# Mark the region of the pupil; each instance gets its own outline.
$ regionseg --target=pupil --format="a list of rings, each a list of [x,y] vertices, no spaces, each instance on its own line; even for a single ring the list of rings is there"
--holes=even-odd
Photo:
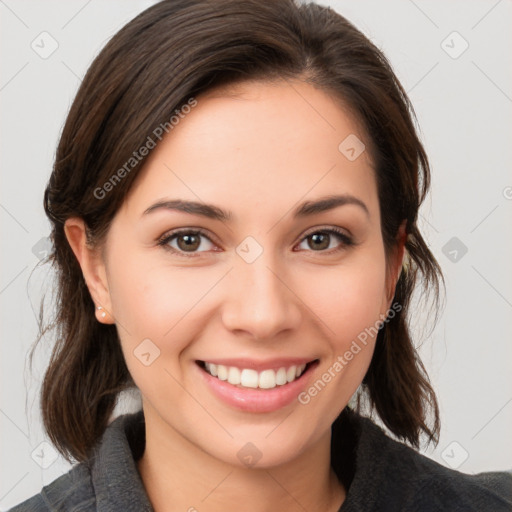
[[[178,238],[178,245],[179,243],[181,249],[185,248],[186,249],[193,249],[197,248],[197,243],[198,239],[197,235],[180,235],[182,236]],[[179,240],[183,240],[184,242],[182,245]]]
[[[313,233],[312,238],[315,242],[315,248],[324,248],[328,247],[328,242],[326,245],[325,242],[326,242],[328,238],[326,234],[322,233],[317,233],[319,234],[314,234]],[[316,242],[320,242],[320,244],[317,244]],[[322,246],[322,241],[324,242]],[[323,241],[322,239],[323,236]]]

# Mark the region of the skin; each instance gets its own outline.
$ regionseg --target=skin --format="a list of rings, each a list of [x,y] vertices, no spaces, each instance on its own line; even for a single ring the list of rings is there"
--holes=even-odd
[[[197,361],[231,356],[261,360],[278,357],[304,357],[320,361],[307,380],[312,385],[367,327],[373,326],[389,309],[403,258],[403,228],[399,234],[397,249],[386,257],[382,237],[377,188],[369,150],[350,162],[337,147],[351,133],[370,146],[365,134],[339,101],[306,83],[283,81],[279,82],[250,82],[198,96],[198,104],[153,151],[110,226],[103,250],[86,246],[83,221],[77,217],[66,221],[66,235],[82,269],[93,300],[104,308],[105,318],[96,310],[97,321],[116,324],[128,368],[142,394],[146,428],[146,449],[137,466],[155,511],[226,511],[226,504],[243,503],[244,511],[337,511],[347,494],[330,467],[331,425],[361,383],[373,354],[375,339],[369,338],[366,346],[305,406],[296,401],[272,413],[243,412],[220,401],[198,377]],[[181,212],[161,209],[144,216],[146,208],[165,198],[206,202],[231,211],[234,219],[223,222]],[[349,194],[363,201],[368,211],[352,203],[304,218],[293,219],[291,212],[300,203],[335,194]],[[207,233],[195,247],[195,257],[185,257],[182,238],[168,243],[181,255],[158,245],[160,237],[176,228],[203,228]],[[355,245],[346,245],[333,234],[319,250],[308,235],[336,226],[352,237]],[[235,250],[248,235],[254,238],[264,251],[254,262],[248,264]],[[146,367],[132,352],[147,337],[159,348],[161,355]],[[236,454],[250,441],[262,455],[256,465],[248,468]]]

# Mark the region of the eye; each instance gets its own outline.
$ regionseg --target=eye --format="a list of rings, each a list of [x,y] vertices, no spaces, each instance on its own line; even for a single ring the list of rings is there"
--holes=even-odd
[[[353,239],[341,230],[334,228],[330,228],[328,229],[318,229],[315,231],[311,232],[304,237],[301,244],[306,243],[309,247],[313,249],[313,252],[328,252],[330,253],[339,251],[354,244]],[[331,241],[332,242],[335,237],[342,243],[331,251],[326,251],[326,249],[332,249]]]
[[[193,257],[198,252],[202,252],[210,250],[215,246],[207,235],[201,230],[182,229],[165,234],[158,242],[158,245],[163,246],[165,249],[175,253],[179,253],[180,255]],[[207,240],[206,247],[205,249],[202,239]],[[200,248],[205,250],[197,250]]]
[[[175,230],[159,238],[158,245],[171,252],[186,257],[195,257],[200,255],[196,253],[206,252],[216,247],[208,236],[201,229],[188,229]],[[313,252],[323,252],[334,253],[354,244],[353,240],[343,231],[335,228],[317,229],[312,231],[302,239],[301,244],[306,242]],[[332,245],[333,237],[338,239],[339,245],[332,250],[328,251],[327,249],[332,249]],[[202,239],[207,240],[205,248]]]

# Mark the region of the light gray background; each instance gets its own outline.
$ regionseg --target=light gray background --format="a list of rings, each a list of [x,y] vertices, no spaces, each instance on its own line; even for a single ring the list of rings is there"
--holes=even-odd
[[[511,375],[512,291],[512,186],[511,161],[512,90],[511,37],[512,5],[510,0],[489,1],[356,0],[326,2],[352,21],[385,52],[414,104],[433,171],[433,191],[422,210],[422,225],[431,248],[442,266],[447,282],[447,300],[443,315],[430,337],[423,332],[421,353],[439,397],[442,417],[442,435],[437,449],[426,452],[433,460],[468,473],[512,468],[512,379]],[[3,511],[34,494],[69,468],[46,442],[40,423],[38,395],[51,340],[38,353],[34,373],[29,373],[25,357],[37,334],[36,316],[43,287],[51,280],[46,267],[35,268],[39,260],[35,246],[50,233],[42,206],[43,191],[50,172],[56,144],[68,109],[86,68],[107,40],[130,19],[153,2],[138,0],[105,0],[31,1],[0,0],[1,48],[0,100],[1,104],[1,171],[0,214],[2,258],[0,281],[1,346],[0,465],[0,507]],[[50,49],[51,40],[40,33],[47,31],[58,44],[57,50],[44,60],[31,48],[31,44]],[[467,41],[468,49],[458,56]],[[461,254],[462,243],[468,252]]]

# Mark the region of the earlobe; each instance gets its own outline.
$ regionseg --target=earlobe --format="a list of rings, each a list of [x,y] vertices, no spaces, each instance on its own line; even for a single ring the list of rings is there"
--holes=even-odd
[[[82,218],[74,217],[66,220],[64,227],[65,234],[69,244],[81,268],[84,278],[86,284],[93,301],[96,305],[95,314],[99,322],[109,324],[114,323],[107,277],[105,266],[99,250],[88,245],[87,239],[86,225]]]
[[[394,289],[400,277],[400,275],[404,268],[404,263],[407,257],[406,250],[405,246],[407,238],[407,222],[405,219],[401,224],[398,231],[397,237],[396,256],[397,260],[395,264],[395,270]]]
[[[388,281],[387,298],[388,310],[391,306],[391,303],[395,294],[396,286],[404,267],[404,263],[407,257],[406,252],[405,245],[407,237],[406,226],[406,220],[404,220],[399,227],[396,239],[396,245],[390,260],[388,268]]]

